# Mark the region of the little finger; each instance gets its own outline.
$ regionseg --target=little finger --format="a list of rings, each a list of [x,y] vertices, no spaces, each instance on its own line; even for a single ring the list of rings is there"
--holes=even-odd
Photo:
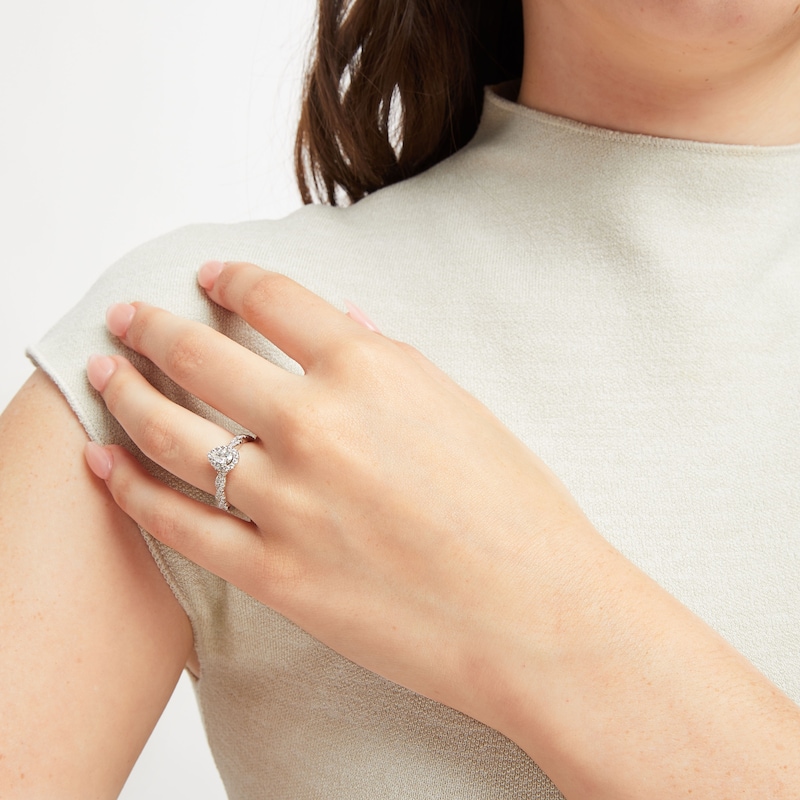
[[[102,447],[90,441],[86,448],[86,460],[92,471],[107,484],[115,503],[146,531],[162,542],[201,566],[242,588],[244,583],[252,581],[251,571],[253,566],[263,561],[269,548],[255,525],[228,514],[223,514],[212,508],[168,487],[146,472],[124,448],[117,446]]]

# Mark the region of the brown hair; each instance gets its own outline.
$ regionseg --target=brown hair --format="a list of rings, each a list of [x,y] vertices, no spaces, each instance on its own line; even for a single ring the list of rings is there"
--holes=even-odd
[[[373,191],[419,173],[455,152],[473,136],[481,113],[484,86],[521,76],[523,43],[521,0],[318,0],[317,35],[305,83],[301,116],[295,144],[295,169],[303,202],[354,203]]]

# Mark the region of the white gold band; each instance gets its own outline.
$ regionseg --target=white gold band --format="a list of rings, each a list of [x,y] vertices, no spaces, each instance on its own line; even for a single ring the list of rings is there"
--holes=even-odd
[[[217,473],[215,481],[216,492],[215,499],[217,507],[226,511],[231,510],[226,498],[225,489],[227,474],[239,463],[239,453],[237,449],[240,445],[248,441],[255,441],[257,437],[249,434],[236,435],[227,445],[222,445],[214,448],[207,453],[208,461]]]

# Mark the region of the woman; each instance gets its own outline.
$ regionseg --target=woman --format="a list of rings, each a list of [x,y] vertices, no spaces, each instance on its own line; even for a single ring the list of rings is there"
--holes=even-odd
[[[474,49],[476,71],[462,84],[471,38],[451,36],[452,27],[490,29],[488,17],[459,20],[459,8],[408,3],[397,16],[370,2],[321,8],[321,51],[301,128],[299,162],[325,200],[359,200],[346,210],[313,206],[281,222],[189,228],[145,246],[119,263],[31,354],[59,387],[95,443],[85,451],[96,481],[75,463],[84,432],[41,372],[3,417],[2,446],[16,462],[2,486],[7,570],[14,578],[5,669],[21,692],[2,719],[16,734],[1,767],[8,796],[108,796],[117,790],[184,665],[194,673],[212,748],[231,797],[650,797],[798,797],[800,784],[797,399],[800,285],[800,124],[793,112],[800,90],[800,7],[780,0],[715,5],[525,0],[523,80],[487,93],[478,133],[464,148],[477,118],[477,87],[514,63],[493,56],[487,39],[511,46],[503,24]],[[391,153],[394,86],[406,117],[399,159]],[[205,457],[244,429],[259,438],[235,441],[222,454],[241,461],[229,470]],[[354,307],[349,319],[328,302],[354,296],[380,326]],[[59,679],[58,714],[39,688]],[[351,92],[337,109],[342,75]]]

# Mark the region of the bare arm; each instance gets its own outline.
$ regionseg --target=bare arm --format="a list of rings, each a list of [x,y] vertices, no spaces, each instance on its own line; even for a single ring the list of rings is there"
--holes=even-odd
[[[60,393],[44,374],[36,371],[0,418],[0,686],[0,795],[7,800],[32,797],[115,798],[169,698],[192,648],[191,626],[155,564],[134,522],[116,507],[103,485],[86,468],[82,453],[87,436]]]

